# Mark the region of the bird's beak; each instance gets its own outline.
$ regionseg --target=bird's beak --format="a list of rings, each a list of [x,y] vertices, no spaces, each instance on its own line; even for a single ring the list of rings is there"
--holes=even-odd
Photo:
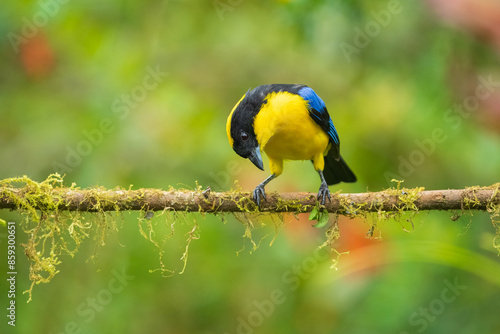
[[[257,146],[256,148],[248,158],[255,166],[264,171],[262,159],[260,151],[260,146]]]

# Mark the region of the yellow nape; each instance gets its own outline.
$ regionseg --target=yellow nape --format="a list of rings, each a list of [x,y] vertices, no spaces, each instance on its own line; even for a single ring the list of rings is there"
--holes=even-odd
[[[282,173],[283,169],[283,160],[313,160],[314,166],[316,170],[324,170],[324,156],[327,152],[329,147],[329,139],[327,135],[314,121],[310,116],[307,107],[307,103],[303,98],[298,95],[287,92],[280,92],[276,93],[271,93],[266,97],[267,103],[262,105],[261,109],[255,118],[254,123],[254,130],[261,149],[269,156],[271,173],[278,175]]]
[[[245,93],[242,97],[233,108],[229,115],[227,119],[226,128],[226,130],[229,142],[231,146],[232,148],[233,146],[233,138],[232,138],[230,133],[231,131],[231,122],[233,114],[235,110],[238,106],[245,96],[246,95]]]

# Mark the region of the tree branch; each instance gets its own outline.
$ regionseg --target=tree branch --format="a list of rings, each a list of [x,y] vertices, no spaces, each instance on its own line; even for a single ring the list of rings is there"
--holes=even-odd
[[[195,212],[244,212],[257,210],[249,192],[222,192],[176,190],[165,191],[154,189],[126,190],[122,189],[108,190],[100,188],[83,189],[59,187],[33,187],[30,183],[18,189],[4,184],[0,189],[0,209],[10,209],[14,210],[26,208],[45,211],[56,210],[82,211],[91,212],[103,211],[146,210],[150,211],[169,210]],[[393,211],[452,210],[489,210],[500,203],[500,183],[489,187],[475,187],[463,189],[422,191],[422,188],[406,189],[392,188],[385,191],[347,194],[336,193],[332,195],[331,201],[325,204],[325,208],[330,212],[353,214],[361,212]],[[299,192],[301,193],[267,193],[267,201],[263,202],[260,211],[273,212],[309,212],[317,205],[316,194]]]

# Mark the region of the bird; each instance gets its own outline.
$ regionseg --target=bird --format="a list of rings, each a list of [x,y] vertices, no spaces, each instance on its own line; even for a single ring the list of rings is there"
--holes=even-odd
[[[265,186],[283,172],[283,160],[311,160],[321,180],[317,198],[323,206],[327,198],[331,201],[331,197],[328,185],[332,185],[342,182],[356,182],[357,178],[340,155],[340,140],[336,129],[328,112],[325,104],[312,88],[306,85],[298,84],[266,84],[248,90],[233,108],[227,119],[226,128],[227,135],[230,145],[238,155],[251,161],[257,168],[264,170],[261,151],[265,152],[269,159],[271,175],[258,185],[253,192],[253,198],[260,209],[262,199],[266,200]]]

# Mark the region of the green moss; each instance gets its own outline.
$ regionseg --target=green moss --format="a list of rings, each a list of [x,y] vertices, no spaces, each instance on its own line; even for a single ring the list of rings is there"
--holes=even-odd
[[[340,238],[340,232],[338,224],[338,214],[331,214],[332,218],[332,224],[326,230],[326,239],[324,243],[317,248],[321,249],[327,246],[334,255],[332,258],[332,263],[330,267],[332,269],[338,270],[338,264],[341,256],[350,253],[348,252],[339,252],[336,248],[336,244],[335,246],[336,241]]]
[[[158,259],[159,267],[148,271],[151,273],[159,272],[164,277],[169,277],[175,274],[175,271],[166,267],[163,261],[163,259],[165,252],[164,248],[168,239],[175,235],[176,213],[177,212],[165,210],[153,213],[152,211],[141,210],[138,220],[138,224],[140,233],[143,237],[154,245],[158,253]],[[170,233],[162,233],[156,231],[158,221],[159,221],[166,226],[168,226]],[[161,233],[162,237],[160,237]]]
[[[183,267],[179,274],[183,274],[185,270],[187,263],[189,252],[189,248],[192,241],[200,238],[199,231],[199,225],[198,225],[195,220],[195,223],[192,230],[187,233],[187,237],[185,250],[181,258],[183,262]]]
[[[80,189],[73,184],[69,187],[63,187],[63,178],[57,174],[51,174],[45,181],[36,182],[25,176],[0,180],[0,196],[11,201],[23,218],[21,222],[22,229],[28,236],[26,243],[22,245],[30,262],[30,271],[29,276],[32,283],[28,291],[30,301],[34,285],[50,282],[59,272],[58,267],[61,263],[61,255],[69,255],[73,257],[86,239],[93,238],[96,242],[96,249],[91,258],[97,256],[99,248],[105,244],[108,231],[119,230],[117,222],[122,213],[119,205],[128,205],[144,197],[145,189],[139,190],[137,196],[119,204],[111,192],[101,187],[86,189],[86,198],[92,205],[89,212],[69,211],[60,209],[62,199],[60,195],[67,191],[75,191]],[[326,241],[320,247],[329,247],[336,256],[331,267],[335,268],[341,255],[335,248],[335,242],[340,236],[338,225],[338,215],[342,214],[351,218],[359,218],[371,223],[367,235],[371,238],[382,222],[394,219],[401,224],[403,230],[408,231],[402,224],[403,218],[410,222],[413,228],[412,217],[418,213],[416,202],[424,188],[404,188],[401,181],[393,180],[397,186],[379,193],[380,199],[370,203],[351,203],[347,196],[340,196],[338,192],[332,195],[332,199],[339,202],[340,209],[335,213],[324,212],[324,207],[316,203],[317,217],[325,227],[327,222],[332,223],[326,230]],[[176,270],[165,268],[164,259],[166,242],[175,234],[175,226],[182,226],[187,229],[181,258],[182,268],[177,272],[181,274],[186,270],[191,242],[200,238],[200,226],[198,219],[205,215],[200,205],[198,212],[193,213],[173,211],[171,207],[155,213],[145,207],[141,209],[138,221],[139,233],[154,246],[158,253],[159,267],[150,271],[167,276],[175,274]],[[301,204],[298,200],[277,198],[277,212],[261,212],[250,197],[250,193],[242,191],[236,181],[235,188],[223,195],[224,201],[233,201],[242,213],[232,213],[245,227],[243,239],[249,241],[252,246],[250,253],[257,249],[265,239],[270,239],[269,246],[273,244],[280,229],[284,224],[284,210],[295,216],[311,210],[311,206]],[[493,244],[500,254],[500,203],[497,198],[500,192],[500,182],[487,188],[495,191],[486,207],[496,232]],[[463,209],[473,210],[481,203],[476,194],[480,187],[470,187],[463,199]],[[197,183],[194,191],[209,203],[209,189],[205,190]],[[211,210],[215,215],[219,211],[222,201],[213,204]],[[384,207],[384,202],[388,197],[395,202],[391,208]],[[178,190],[171,187],[166,191],[178,193],[188,190]],[[114,207],[115,213],[104,212]],[[115,187],[116,192],[124,189]]]
[[[23,218],[21,225],[28,236],[28,241],[22,245],[25,249],[25,253],[30,262],[30,268],[29,277],[32,283],[29,289],[23,293],[29,293],[28,301],[31,300],[32,291],[34,284],[47,283],[59,272],[57,268],[60,263],[59,256],[64,253],[73,257],[84,238],[88,237],[88,231],[93,223],[85,221],[84,217],[79,213],[60,212],[58,208],[61,198],[53,195],[52,190],[62,187],[62,177],[57,174],[52,174],[44,181],[39,183],[32,180],[26,176],[7,179],[0,181],[0,195],[11,200]],[[67,189],[73,190],[78,188],[73,185]]]
[[[290,212],[296,214],[307,212],[309,211],[309,210],[312,206],[308,205],[304,205],[300,203],[300,201],[292,199],[284,200],[280,197],[277,198],[276,207],[276,211],[279,212],[284,212],[282,211]],[[312,198],[315,195],[311,195]]]
[[[163,211],[154,213],[151,211],[141,211],[138,221],[139,230],[141,235],[154,246],[158,254],[158,267],[148,271],[154,273],[158,272],[164,277],[169,277],[176,274],[183,274],[187,266],[191,241],[200,239],[200,225],[198,220],[201,214],[195,213],[174,211],[166,207]],[[168,241],[177,233],[183,233],[184,229],[189,229],[185,234],[186,238],[182,246],[183,250],[180,259],[182,267],[180,270],[173,268],[171,264],[167,267],[164,262],[164,257],[166,254],[166,249]]]
[[[490,188],[494,190],[490,200],[487,206],[487,210],[490,214],[490,218],[495,229],[495,236],[493,242],[493,247],[500,253],[500,200],[495,201],[494,199],[500,196],[500,182],[491,186]]]

